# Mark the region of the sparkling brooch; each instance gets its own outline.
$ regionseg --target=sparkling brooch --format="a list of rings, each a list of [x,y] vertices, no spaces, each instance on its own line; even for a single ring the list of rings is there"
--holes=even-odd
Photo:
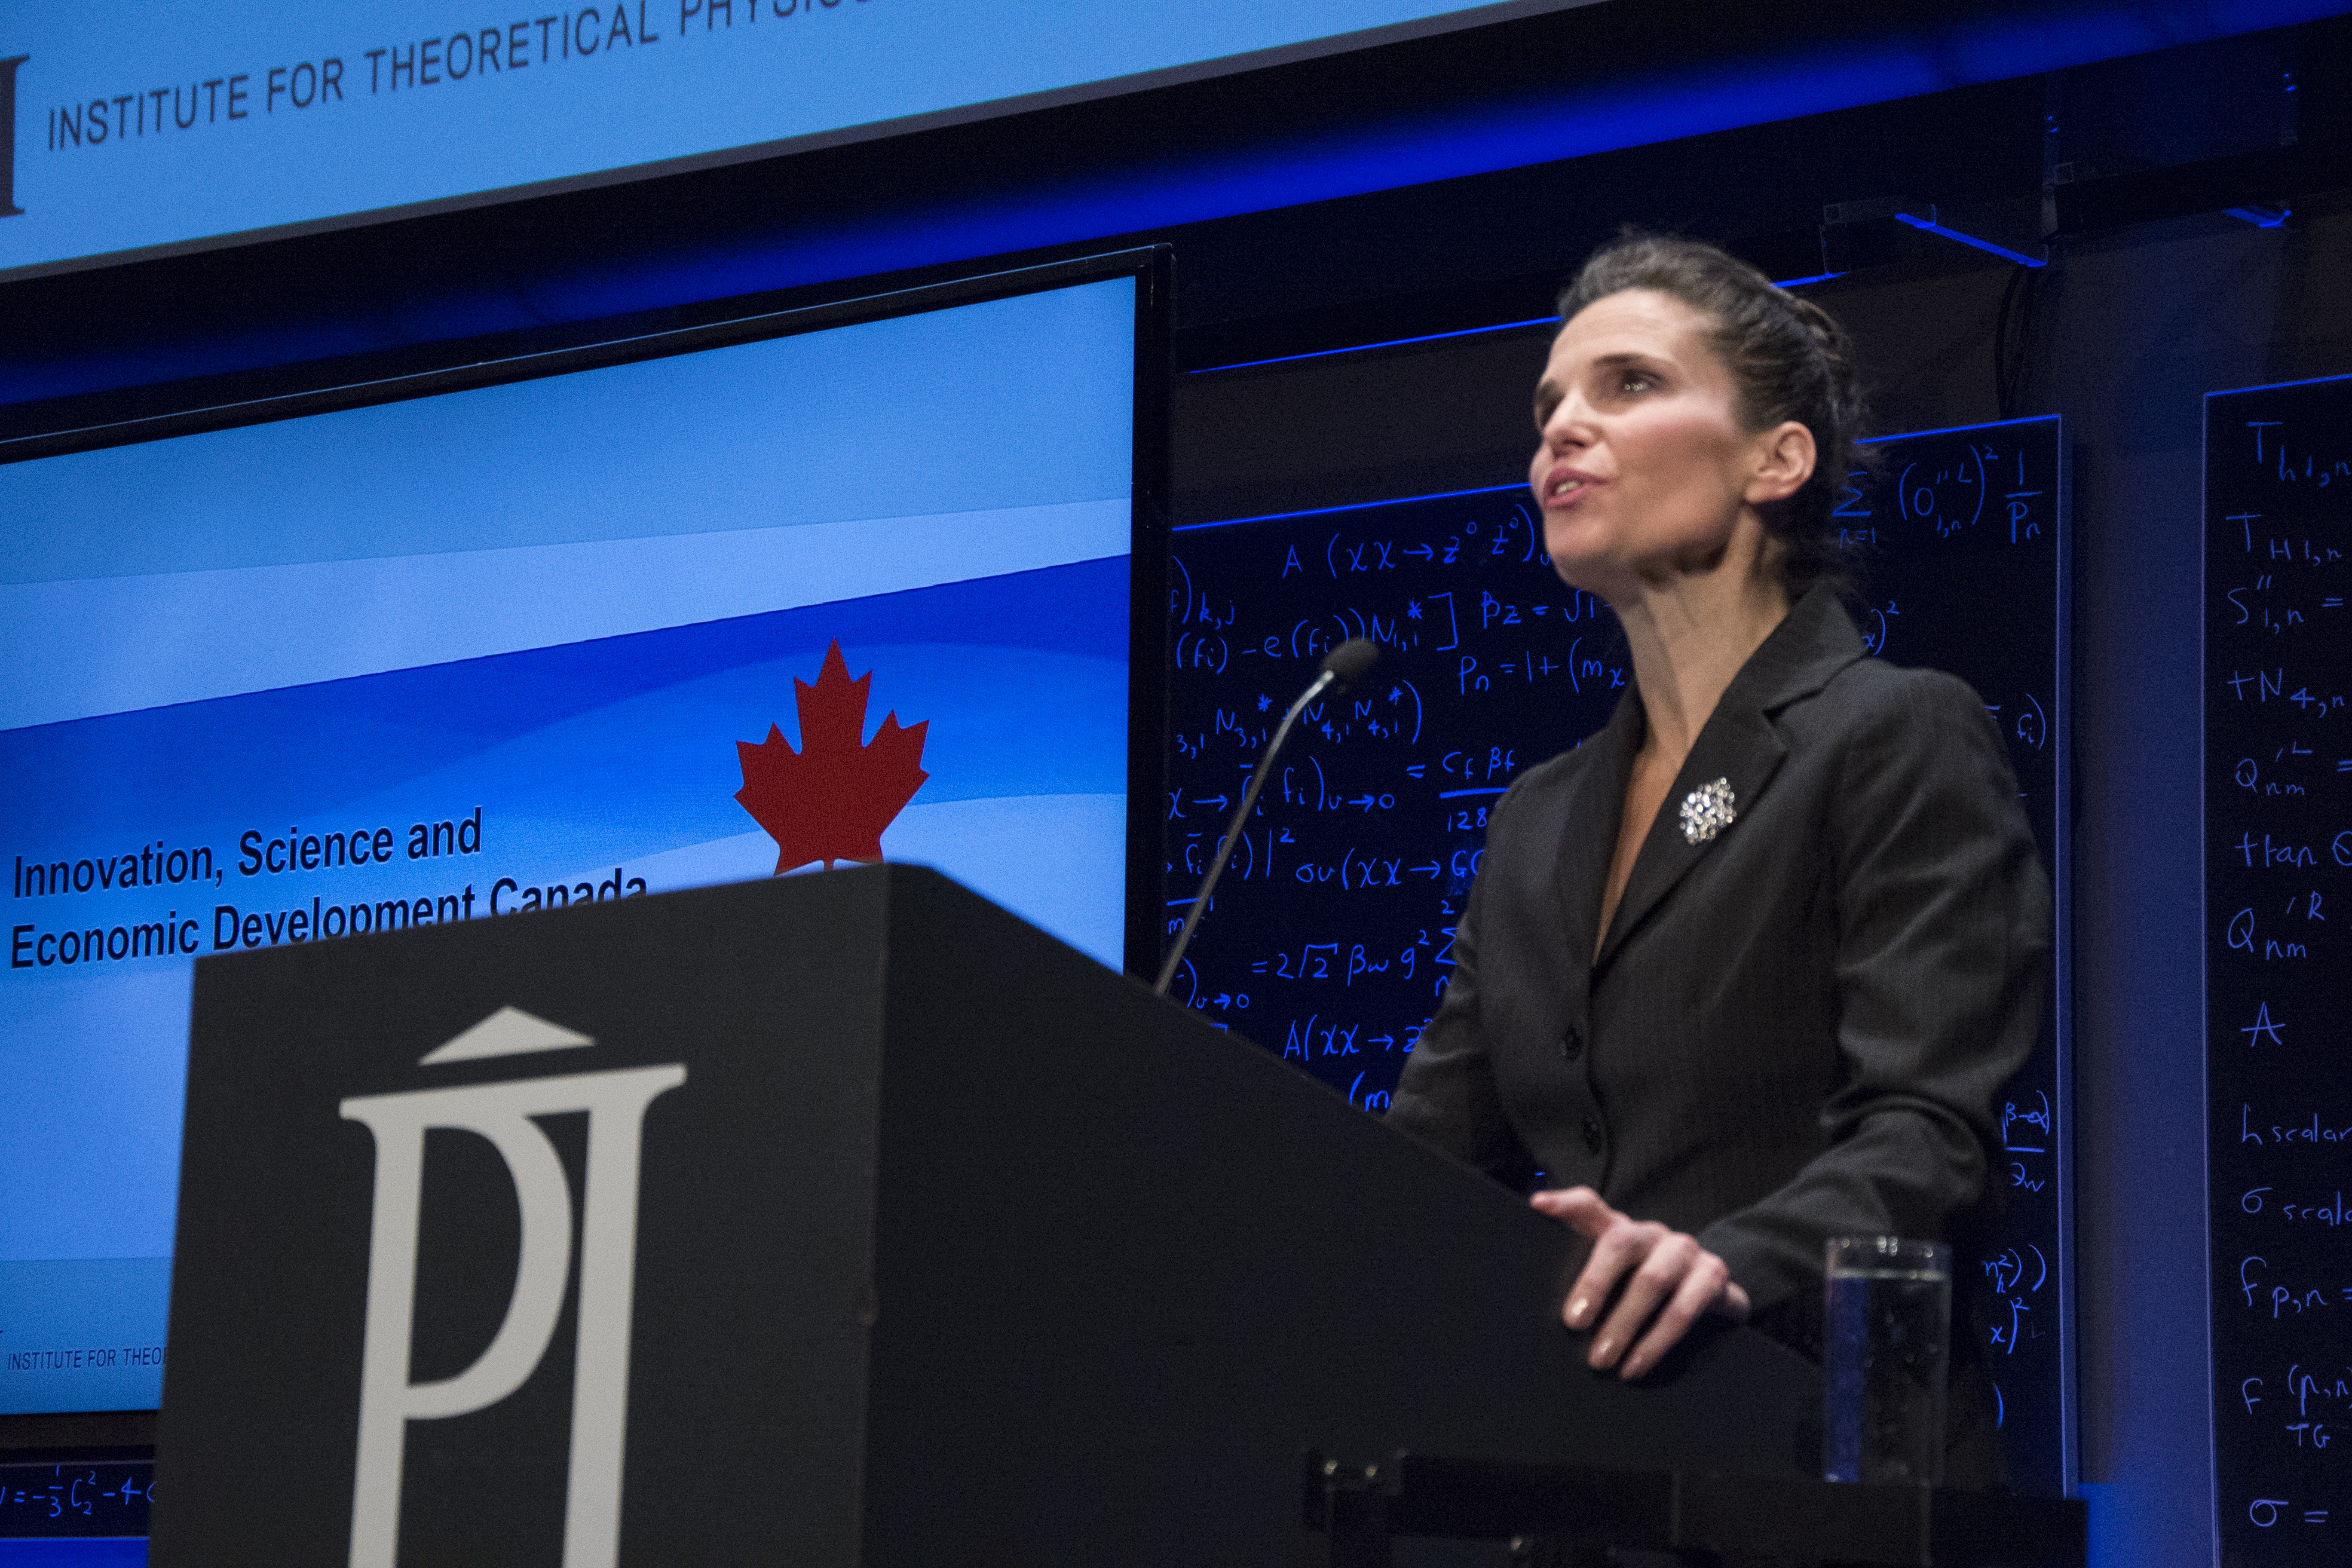
[[[1727,777],[1720,777],[1692,791],[1680,805],[1680,816],[1682,830],[1686,842],[1694,845],[1714,839],[1721,829],[1729,826],[1736,820],[1735,795]]]

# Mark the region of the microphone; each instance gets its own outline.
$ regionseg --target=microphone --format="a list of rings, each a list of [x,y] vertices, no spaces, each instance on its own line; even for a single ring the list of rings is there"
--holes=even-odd
[[[1328,692],[1340,694],[1367,672],[1379,657],[1379,647],[1368,638],[1357,637],[1346,640],[1323,658],[1315,679],[1289,707],[1265,749],[1154,987],[1155,994],[1164,996],[1215,886],[1226,866],[1242,830],[1257,800],[1272,765],[1301,711]]]
[[[1379,647],[1368,638],[1349,638],[1326,657],[1319,668],[1318,686],[1310,687],[1307,696],[1300,700],[1303,706],[1323,689],[1319,682],[1323,677],[1328,677],[1333,693],[1342,693],[1367,672],[1379,658]]]

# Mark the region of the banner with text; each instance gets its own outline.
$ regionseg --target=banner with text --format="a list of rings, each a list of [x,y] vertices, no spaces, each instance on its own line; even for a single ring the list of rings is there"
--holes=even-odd
[[[1072,0],[1028,0],[989,7],[922,0],[568,0],[553,14],[470,0],[252,0],[229,11],[163,5],[15,7],[0,19],[0,271],[320,222],[628,171],[642,174],[811,138],[866,135],[893,122],[986,111],[985,106],[1273,51],[1297,51],[1475,8],[1428,0],[1218,0],[1105,12]]]

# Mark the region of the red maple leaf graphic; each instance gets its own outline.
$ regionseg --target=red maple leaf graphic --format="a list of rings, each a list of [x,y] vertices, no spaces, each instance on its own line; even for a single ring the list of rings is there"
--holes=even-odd
[[[860,743],[872,671],[851,680],[836,639],[824,658],[815,687],[793,680],[803,745],[796,753],[774,724],[762,743],[737,742],[744,786],[733,796],[778,843],[777,874],[821,859],[829,869],[835,860],[881,861],[879,837],[929,775],[919,766],[929,721],[902,729],[891,710],[869,742]]]

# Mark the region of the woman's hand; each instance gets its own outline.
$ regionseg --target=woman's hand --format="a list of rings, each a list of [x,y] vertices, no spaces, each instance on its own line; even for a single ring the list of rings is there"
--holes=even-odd
[[[1622,1296],[1594,1334],[1587,1363],[1597,1371],[1616,1366],[1622,1378],[1631,1381],[1645,1374],[1681,1339],[1702,1312],[1713,1310],[1738,1322],[1746,1321],[1750,1306],[1746,1291],[1730,1279],[1726,1263],[1690,1237],[1655,1222],[1639,1222],[1610,1207],[1591,1187],[1538,1192],[1529,1198],[1533,1208],[1564,1222],[1594,1243],[1591,1256],[1562,1308],[1566,1326],[1578,1331],[1591,1326],[1613,1289],[1623,1280]],[[1649,1331],[1633,1344],[1645,1321]]]

